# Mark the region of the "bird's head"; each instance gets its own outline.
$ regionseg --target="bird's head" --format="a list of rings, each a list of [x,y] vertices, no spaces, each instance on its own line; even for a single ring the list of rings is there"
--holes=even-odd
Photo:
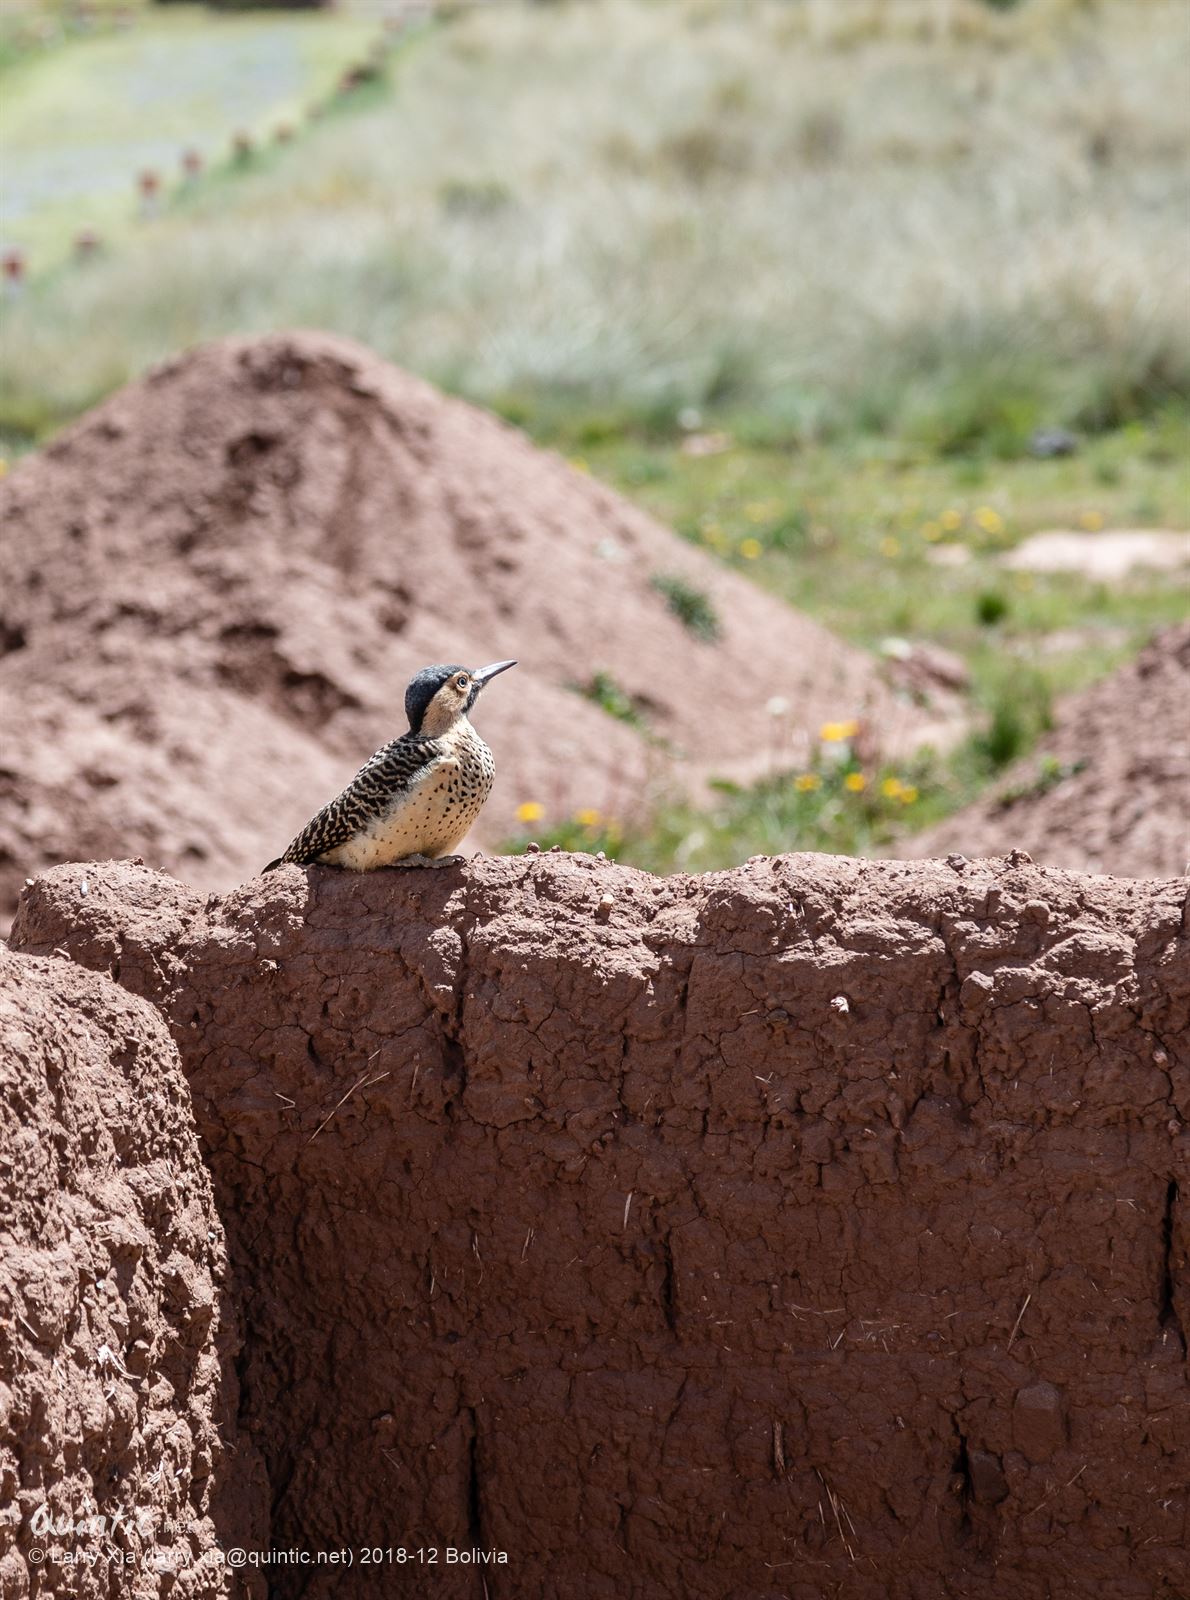
[[[438,737],[449,729],[457,719],[469,713],[483,687],[490,679],[516,665],[514,660],[504,660],[472,671],[456,664],[429,666],[418,672],[410,682],[405,695],[405,706],[411,732],[429,737]]]

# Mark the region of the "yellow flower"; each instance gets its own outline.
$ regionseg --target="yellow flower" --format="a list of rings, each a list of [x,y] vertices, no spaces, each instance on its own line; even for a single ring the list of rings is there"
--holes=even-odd
[[[749,537],[742,540],[739,546],[739,552],[742,557],[749,560],[757,559],[762,554],[762,546],[757,539]]]
[[[765,521],[769,513],[767,504],[762,502],[751,502],[745,506],[745,515],[748,521],[755,524]]]
[[[881,793],[888,798],[896,798],[902,794],[903,786],[900,780],[893,775],[884,779],[881,784]]]
[[[858,724],[855,720],[824,723],[818,732],[820,740],[827,743],[843,742],[853,737],[858,731]]]
[[[1081,514],[1079,519],[1080,527],[1087,531],[1100,531],[1104,525],[1104,518],[1102,514],[1096,511],[1086,511]]]
[[[576,471],[585,474],[589,474],[591,469],[587,461],[583,458],[571,458],[570,463],[571,467]]]
[[[1002,532],[1004,528],[1004,521],[1000,514],[991,507],[984,506],[975,511],[974,519],[978,527],[985,533],[992,535]]]
[[[7,475],[8,468],[8,464],[5,458],[0,457],[0,479]]]
[[[926,522],[921,529],[922,537],[931,542],[936,541],[942,537],[943,530],[941,522],[932,520]]]
[[[880,553],[885,557],[889,559],[895,558],[900,552],[901,547],[899,542],[895,537],[887,536],[881,540],[880,547]]]
[[[847,775],[844,781],[845,788],[854,793],[860,793],[866,788],[867,780],[863,773],[853,772]]]
[[[944,531],[951,532],[957,531],[962,525],[962,516],[958,511],[949,507],[942,515],[940,519],[941,526]]]
[[[819,789],[821,785],[821,779],[814,773],[805,773],[798,776],[795,780],[795,787],[799,792],[808,793]]]
[[[575,813],[574,821],[587,828],[597,828],[602,820],[601,813],[594,809],[584,809]]]
[[[907,785],[902,788],[899,795],[900,802],[904,805],[909,805],[915,802],[918,798],[919,791],[915,786]]]
[[[523,823],[529,823],[540,820],[544,815],[544,806],[536,802],[523,802],[517,808],[516,814],[519,821]]]

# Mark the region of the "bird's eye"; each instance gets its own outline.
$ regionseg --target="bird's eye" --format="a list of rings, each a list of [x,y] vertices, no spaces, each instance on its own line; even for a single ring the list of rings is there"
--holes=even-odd
[[[456,682],[456,687],[461,690],[468,688],[468,679],[466,675],[460,675]]]

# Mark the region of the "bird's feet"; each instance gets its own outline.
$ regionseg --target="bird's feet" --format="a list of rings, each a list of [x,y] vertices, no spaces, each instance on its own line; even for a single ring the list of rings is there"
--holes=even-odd
[[[432,858],[420,853],[414,853],[393,863],[397,867],[421,867],[436,868],[463,864],[465,858],[459,855],[448,855]]]

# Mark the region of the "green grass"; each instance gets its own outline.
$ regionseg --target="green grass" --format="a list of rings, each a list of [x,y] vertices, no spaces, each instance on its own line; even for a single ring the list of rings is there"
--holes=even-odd
[[[646,734],[649,730],[647,718],[641,707],[617,682],[612,674],[604,669],[598,669],[584,682],[571,685],[574,690],[610,716]]]
[[[710,804],[676,798],[654,810],[646,827],[588,810],[567,818],[527,824],[504,847],[517,854],[533,841],[542,848],[605,853],[608,857],[655,872],[714,870],[740,863],[755,854],[771,855],[796,850],[878,856],[908,834],[937,821],[975,796],[1037,730],[1029,725],[1030,712],[1003,700],[995,706],[990,728],[976,732],[947,757],[926,748],[899,764],[865,762],[858,740],[818,741],[811,758],[799,770],[779,771],[749,786],[718,780]],[[1018,790],[1050,787],[1063,773],[1042,759],[1036,779]],[[1002,715],[1012,731],[1006,740],[998,731]]]
[[[582,5],[483,7],[431,31],[390,87],[348,119],[327,119],[264,170],[209,189],[101,261],[47,275],[5,317],[0,422],[43,435],[118,383],[196,339],[302,323],[347,332],[446,387],[518,415],[538,436],[582,421],[664,437],[691,407],[713,419],[751,417],[756,434],[804,443],[873,434],[913,441],[932,454],[1017,453],[1036,424],[1109,431],[1190,393],[1190,335],[1183,306],[1190,247],[1182,221],[1190,192],[1190,128],[1181,109],[1189,43],[1178,0],[1033,0],[1006,13],[956,0],[952,32],[935,37],[936,0],[793,6],[769,0],[738,6],[702,0],[592,0]],[[307,79],[277,63],[308,61],[315,77],[359,23],[349,16],[176,18],[165,13],[124,37],[75,42],[10,72],[3,126],[28,139],[37,204],[5,227],[49,255],[86,216],[54,198],[42,155],[119,133],[104,224],[131,210],[130,175],[151,156],[167,164],[209,127],[217,150],[250,107],[213,104],[217,73],[183,64],[218,38],[291,40],[270,50],[259,126],[306,103]],[[120,108],[134,57],[137,83],[155,96],[139,117]]]
[[[1129,659],[1156,629],[1190,611],[1183,582],[1142,570],[1109,586],[1070,575],[1041,576],[1007,571],[1000,558],[1029,534],[1045,527],[1098,528],[1145,524],[1190,529],[1190,454],[1184,417],[1173,413],[1087,442],[1069,459],[1004,461],[993,455],[933,458],[923,450],[860,440],[799,448],[722,439],[719,454],[691,458],[680,444],[577,425],[571,437],[553,436],[584,468],[615,484],[701,546],[777,591],[859,645],[877,652],[888,639],[930,640],[958,654],[970,668],[972,732],[949,754],[926,751],[897,767],[861,760],[853,749],[842,764],[819,751],[800,771],[777,771],[750,789],[721,784],[712,804],[665,803],[642,829],[632,818],[544,818],[509,841],[518,850],[531,838],[568,849],[598,850],[649,870],[706,870],[738,863],[752,854],[804,849],[878,855],[899,837],[930,825],[972,800],[1010,764],[1028,753],[1052,723],[1055,702]],[[964,551],[964,565],[936,565],[931,551]],[[1040,757],[1033,786],[1050,786],[1057,778]],[[848,790],[842,782],[853,771],[864,778],[863,790]]]
[[[68,0],[6,0],[0,11],[0,74],[13,66],[23,65],[58,48],[71,39],[88,38],[135,25],[150,15],[151,0],[89,0],[85,7]]]
[[[944,755],[927,747],[898,764],[864,759],[861,737],[816,741],[811,758],[798,769],[778,770],[750,786],[717,780],[710,804],[675,797],[652,810],[646,825],[586,810],[566,818],[545,817],[528,823],[503,846],[510,853],[522,853],[529,844],[604,855],[654,872],[705,871],[736,865],[757,854],[809,851],[880,856],[904,836],[933,824],[969,802],[1050,724],[1051,708],[1048,686],[1041,673],[1026,673],[1023,693],[1020,672],[1014,672],[984,708],[986,716],[957,748]],[[1016,786],[1014,795],[1049,788],[1066,774],[1051,759],[1040,758],[1035,778]]]
[[[1055,693],[1077,685],[1086,675],[1072,662],[1103,660],[1110,643],[1186,612],[1186,594],[1166,576],[1151,573],[1109,586],[1066,575],[1047,577],[1006,572],[998,559],[1028,534],[1049,527],[1190,527],[1190,433],[1184,412],[1088,440],[1075,456],[1053,460],[1005,460],[984,456],[933,458],[923,449],[864,439],[798,448],[733,439],[716,455],[688,457],[679,439],[664,443],[624,437],[569,445],[570,454],[684,534],[862,646],[877,649],[889,636],[925,637],[956,651],[971,663],[978,682],[997,662],[1056,635],[1048,652]],[[939,551],[962,554],[963,565],[939,565]]]
[[[363,58],[378,29],[373,21],[330,13],[214,13],[195,5],[140,11],[129,27],[100,26],[92,36],[65,30],[56,44],[19,60],[5,74],[0,106],[0,145],[5,155],[0,193],[0,223],[5,245],[25,250],[34,274],[52,274],[49,296],[70,292],[70,276],[60,274],[77,233],[86,226],[121,247],[120,264],[147,263],[154,253],[155,225],[141,219],[136,183],[140,171],[157,170],[169,190],[179,187],[181,151],[195,148],[216,171],[228,162],[233,134],[241,130],[266,143],[280,124],[301,126],[312,102],[329,95],[346,66]]]
[[[658,573],[651,580],[652,587],[665,598],[669,610],[694,637],[705,643],[713,643],[720,637],[721,624],[710,596],[678,575]]]

